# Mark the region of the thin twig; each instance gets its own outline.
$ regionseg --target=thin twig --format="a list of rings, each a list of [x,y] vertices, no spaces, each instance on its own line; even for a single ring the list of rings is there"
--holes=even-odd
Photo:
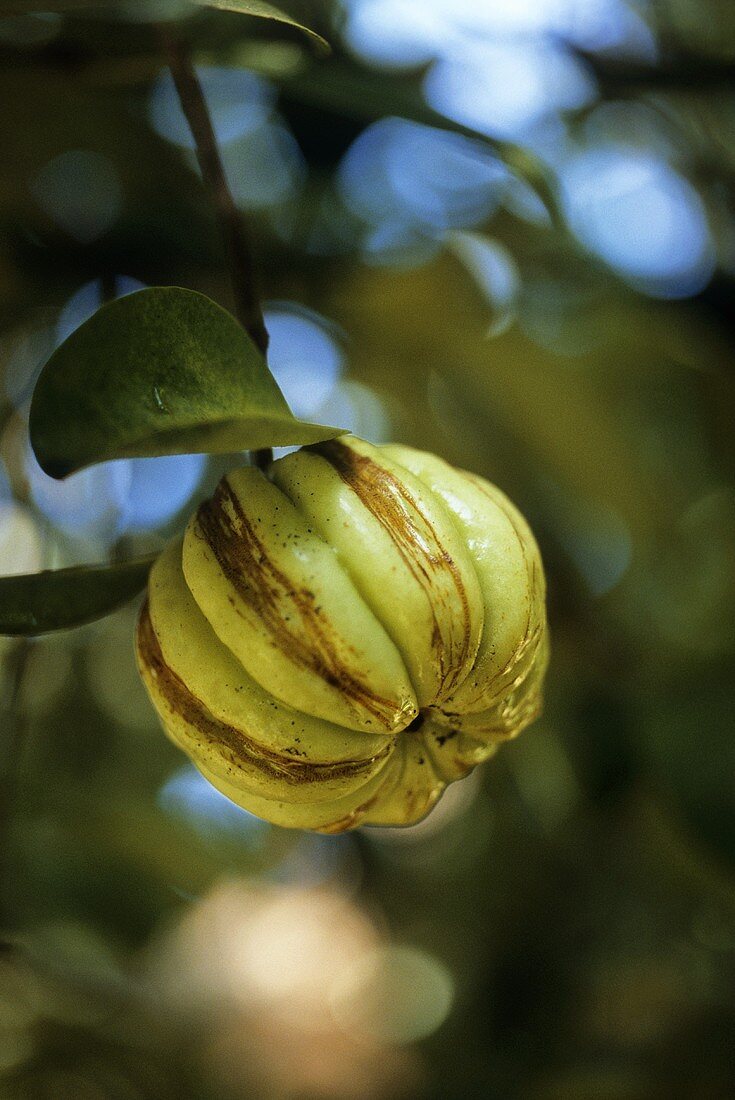
[[[167,24],[159,27],[166,56],[182,108],[194,138],[197,156],[205,185],[211,193],[228,256],[237,317],[264,356],[268,346],[268,337],[257,293],[253,257],[241,214],[235,203],[227,182],[211,120],[201,86],[188,52]]]

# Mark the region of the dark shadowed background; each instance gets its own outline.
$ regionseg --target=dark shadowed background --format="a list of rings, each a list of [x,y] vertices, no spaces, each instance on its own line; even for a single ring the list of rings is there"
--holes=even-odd
[[[277,24],[189,3],[39,4],[0,2],[0,574],[124,557],[159,548],[237,457],[135,460],[96,466],[59,484],[40,472],[26,440],[32,384],[48,354],[106,298],[157,283],[192,287],[232,306],[220,239],[151,20],[177,17],[193,51],[233,190],[253,237],[271,341],[270,364],[295,413],[381,442],[392,439],[429,449],[500,484],[530,518],[547,565],[553,650],[544,717],[482,770],[454,786],[427,821],[409,830],[365,830],[335,838],[277,829],[235,808],[206,784],[162,735],[133,666],[133,605],[97,624],[28,642],[0,638],[0,1098],[10,1100],[493,1098],[499,1100],[636,1100],[731,1096],[735,1091],[735,555],[733,309],[735,282],[735,10],[729,0],[354,0],[283,6],[331,40],[333,55],[321,60],[304,36]]]

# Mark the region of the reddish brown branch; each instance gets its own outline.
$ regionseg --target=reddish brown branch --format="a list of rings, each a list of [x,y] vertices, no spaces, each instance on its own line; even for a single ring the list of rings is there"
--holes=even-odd
[[[168,26],[161,25],[160,32],[166,56],[182,108],[194,138],[197,156],[205,185],[211,192],[220,229],[227,252],[237,317],[264,356],[267,350],[268,337],[257,292],[253,257],[241,214],[235,203],[227,182],[210,116],[198,78],[188,52]]]

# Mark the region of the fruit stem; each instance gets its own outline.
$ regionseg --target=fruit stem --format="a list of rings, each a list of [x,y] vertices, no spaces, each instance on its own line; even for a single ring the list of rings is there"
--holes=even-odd
[[[252,452],[254,465],[266,473],[273,460],[273,452],[271,448],[265,448]]]
[[[196,153],[205,186],[211,194],[222,237],[228,254],[229,267],[235,302],[235,311],[238,319],[265,357],[269,339],[256,289],[255,269],[252,252],[241,214],[234,200],[227,181],[206,101],[189,52],[168,25],[160,24],[159,31],[164,50],[181,106],[195,141]]]

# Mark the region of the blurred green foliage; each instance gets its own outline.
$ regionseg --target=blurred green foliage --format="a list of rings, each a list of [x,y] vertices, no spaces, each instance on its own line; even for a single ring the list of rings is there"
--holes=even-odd
[[[426,448],[497,481],[530,517],[547,564],[553,649],[545,716],[417,828],[323,839],[262,826],[207,799],[159,731],[136,675],[131,644],[135,607],[73,632],[29,642],[0,640],[0,1098],[421,1097],[543,1100],[729,1097],[735,1088],[735,676],[735,539],[733,319],[734,14],[730,3],[675,0],[636,10],[657,45],[654,58],[570,46],[595,89],[583,104],[555,113],[547,139],[536,130],[469,140],[467,123],[457,123],[449,170],[436,131],[397,130],[398,161],[376,176],[381,146],[354,153],[376,119],[402,117],[434,128],[441,118],[421,97],[427,62],[386,72],[348,48],[349,11],[318,4],[285,5],[334,44],[331,58],[317,59],[298,31],[220,11],[197,11],[181,24],[203,72],[248,71],[251,83],[208,93],[223,136],[223,156],[255,246],[272,339],[272,366],[297,414]],[[126,10],[0,17],[0,119],[0,572],[19,572],[156,551],[234,458],[211,459],[184,498],[147,523],[124,522],[113,471],[55,497],[27,454],[27,408],[37,371],[68,327],[128,281],[193,287],[231,308],[229,283],[212,211],[168,101],[154,28]],[[619,259],[629,210],[616,204],[632,178],[604,198],[597,238],[570,208],[568,167],[601,145],[624,150],[637,171],[664,160],[678,176],[671,192],[707,220],[706,273],[689,287],[651,282],[658,242],[669,239],[656,280],[682,241],[642,203],[640,271]],[[392,990],[412,1043],[374,1035],[361,1016],[351,959],[389,944],[415,947],[425,966],[414,993]],[[451,1012],[429,1020],[446,971],[454,984]],[[604,186],[604,165],[587,180],[587,218]],[[541,178],[560,215],[553,221],[534,195]],[[125,492],[144,492],[147,470],[137,467]],[[399,199],[415,218],[395,233]],[[306,366],[304,340],[322,340]]]

